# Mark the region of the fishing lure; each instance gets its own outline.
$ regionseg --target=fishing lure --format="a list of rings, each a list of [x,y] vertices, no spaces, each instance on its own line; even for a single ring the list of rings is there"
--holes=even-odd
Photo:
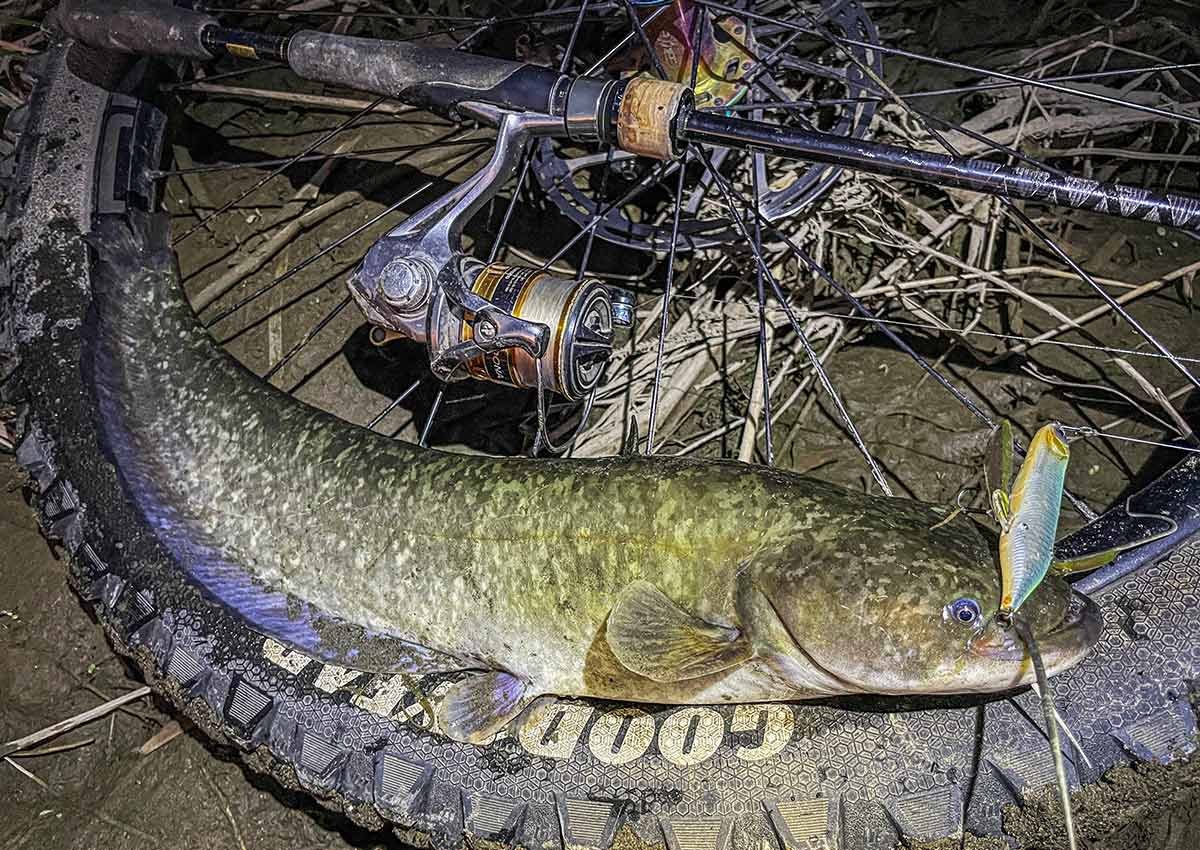
[[[1000,614],[1009,618],[1039,585],[1050,568],[1070,451],[1065,434],[1057,423],[1050,423],[1037,430],[1010,491],[995,488],[991,493],[993,513],[1001,526],[1000,559],[1002,578]],[[1006,471],[1011,471],[1011,426],[1007,422],[1010,459],[1000,458],[1001,481]]]
[[[1054,545],[1070,453],[1069,442],[1073,439],[1095,435],[1093,428],[1075,428],[1052,422],[1039,429],[1030,444],[1014,482],[1013,477],[1014,440],[1011,422],[1004,420],[997,429],[989,448],[985,470],[992,514],[1001,527],[1000,548],[1001,586],[1000,617],[1008,621],[1036,589],[1051,569],[1064,575],[1094,570],[1109,563],[1122,551],[1149,543],[1174,533],[1178,526],[1170,516],[1136,513],[1127,499],[1126,511],[1129,516],[1158,519],[1168,524],[1167,529],[1146,538],[1064,560],[1054,559]]]
[[[1011,423],[1005,419],[995,431],[984,468],[993,516],[1000,525],[1001,598],[997,620],[1014,628],[1028,649],[1038,684],[1038,693],[1046,725],[1070,850],[1077,847],[1069,789],[1058,731],[1059,722],[1048,677],[1036,638],[1016,612],[1036,589],[1051,569],[1064,574],[1094,570],[1112,561],[1121,551],[1145,544],[1174,533],[1178,525],[1171,517],[1136,513],[1126,500],[1126,511],[1129,516],[1161,519],[1169,528],[1147,538],[1068,560],[1055,560],[1053,551],[1070,452],[1069,439],[1096,435],[1091,428],[1074,428],[1051,422],[1037,430],[1014,481],[1013,476],[1014,441]]]

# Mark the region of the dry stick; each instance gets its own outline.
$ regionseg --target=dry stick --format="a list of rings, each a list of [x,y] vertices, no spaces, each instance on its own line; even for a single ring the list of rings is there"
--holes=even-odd
[[[131,702],[145,697],[151,693],[150,686],[142,686],[121,696],[81,713],[23,737],[9,742],[0,746],[0,758],[42,742],[84,724],[94,721]]]
[[[624,415],[626,408],[624,396],[637,384],[648,363],[653,368],[649,353],[634,358],[636,340],[631,340],[630,349],[609,372],[614,374],[629,369],[629,359],[633,359],[630,380],[606,385],[605,394],[613,397],[600,421],[590,429],[586,440],[577,444],[574,456],[583,457],[610,454],[619,446],[625,432]],[[666,424],[668,417],[680,400],[679,392],[670,392],[675,385],[675,374],[673,370],[671,381],[660,393],[659,412],[662,423]],[[686,310],[676,321],[671,332],[686,331],[694,326],[693,310]],[[656,300],[655,316],[639,317],[640,330],[644,333],[654,323],[653,319],[662,308],[665,299],[661,297]],[[638,418],[644,411],[645,405],[634,399],[628,405]],[[698,371],[687,370],[694,377],[698,375]],[[674,362],[676,358],[669,358],[669,362]]]
[[[130,706],[122,706],[117,711],[136,718],[146,723],[160,725],[158,718]],[[84,680],[72,673],[71,676],[78,682],[81,687],[103,700],[107,701],[112,699],[111,695],[90,682]],[[115,724],[115,715],[111,719]]]
[[[323,204],[293,219],[275,232],[273,236],[258,246],[248,257],[215,280],[211,282],[192,299],[193,309],[199,312],[210,306],[219,298],[242,282],[245,278],[254,273],[275,254],[298,236],[302,231],[363,200],[365,185],[341,193]],[[377,178],[372,184],[383,183],[382,179]]]
[[[87,738],[87,739],[65,743],[60,745],[53,745],[30,750],[31,749],[24,750],[13,754],[13,758],[32,758],[55,754],[72,750],[91,745],[95,742],[95,738]]]
[[[940,240],[967,217],[959,212],[947,216],[928,234],[918,241],[921,246],[928,246]],[[894,278],[903,268],[911,263],[914,258],[910,255],[902,255],[891,262],[877,273],[868,278],[865,284],[865,288],[879,285],[882,281]]]
[[[1105,432],[1120,426],[1132,421],[1132,416],[1123,416],[1114,419],[1099,427],[1098,431]],[[1186,384],[1166,396],[1167,400],[1174,401],[1194,389],[1190,384]]]
[[[214,203],[209,194],[201,174],[195,173],[184,173],[179,176],[189,192],[200,203],[194,207],[206,211],[216,209],[218,204]],[[187,147],[181,144],[174,146],[175,161],[178,167],[185,170],[195,168],[195,163]]]
[[[1156,403],[1173,422],[1180,435],[1184,440],[1195,441],[1194,430],[1161,389],[1156,386],[1131,364],[1123,358],[1115,358],[1114,363],[1133,379],[1150,399]]]
[[[801,380],[791,394],[780,407],[776,415],[780,416],[794,404],[799,397],[807,391],[815,377],[815,372],[810,372]],[[839,321],[820,357],[822,365],[826,365],[830,357],[840,344],[846,329],[844,323]],[[800,416],[781,446],[788,446],[797,433]]]
[[[352,200],[368,191],[362,187],[341,194],[309,212],[294,218],[271,238],[264,241],[251,255],[204,288],[193,301],[194,309],[200,312],[255,271],[280,249],[289,245],[305,226],[297,223],[306,221],[306,217],[328,208],[326,213],[314,217],[310,222],[315,224],[343,208]],[[322,164],[309,180],[304,183],[283,206],[282,213],[286,215],[289,207],[315,199],[319,194],[321,186],[340,161],[336,157],[357,143],[360,135],[356,134],[338,144],[333,153],[333,157]]]
[[[4,761],[23,775],[37,784],[45,790],[50,790],[48,784],[24,767],[13,760],[11,757],[5,756]]]
[[[142,744],[136,751],[142,755],[148,755],[170,742],[183,733],[183,728],[177,720],[172,720],[164,726]]]
[[[764,407],[766,378],[763,367],[774,336],[774,330],[771,324],[766,323],[764,333],[760,341],[760,349],[765,349],[756,360],[756,364],[750,399],[738,453],[738,459],[743,462],[749,462],[753,457],[757,441],[757,436]]]
[[[322,204],[291,220],[260,245],[244,260],[207,286],[192,299],[192,308],[198,312],[205,309],[248,276],[254,273],[273,256],[305,230],[364,199],[368,193],[396,178],[394,174],[386,172],[360,184],[355,188],[341,193]]]
[[[1072,319],[1068,319],[1058,326],[1026,341],[1010,350],[1012,354],[1022,353],[1039,344],[1083,325],[1107,313],[1113,308],[1108,304],[1104,304]],[[1200,261],[1175,270],[1156,280],[1150,281],[1114,299],[1120,305],[1124,305],[1144,295],[1152,293],[1181,278],[1200,269]]]
[[[913,279],[899,283],[866,285],[852,293],[859,298],[874,296],[894,296],[900,292],[915,289],[921,290],[945,284],[962,283],[978,279],[987,274],[1016,278],[1031,276],[1077,280],[1075,273],[1038,265],[1019,265],[988,272],[980,271],[941,275]],[[1139,288],[1138,284],[1110,278],[1094,278],[1100,284],[1116,289],[1132,290]]]
[[[267,336],[267,367],[279,360],[283,354],[283,341],[282,310],[278,309],[286,300],[285,293],[277,287],[274,296],[271,300],[274,304],[268,304]],[[275,271],[275,279],[279,278],[286,272],[289,262],[291,243],[287,243],[281,252],[277,261]]]
[[[898,231],[893,231],[897,237],[909,241],[912,246],[936,259],[980,277],[994,284],[1015,296],[1029,303],[1071,327],[1074,322],[1069,316],[1051,305],[1025,292],[1000,276],[971,266],[951,255],[928,246],[920,244]]]

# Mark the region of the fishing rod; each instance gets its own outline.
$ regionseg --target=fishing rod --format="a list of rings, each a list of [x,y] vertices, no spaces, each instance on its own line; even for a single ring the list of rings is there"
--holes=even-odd
[[[445,114],[461,115],[461,105],[473,102],[509,111],[544,114],[560,120],[547,134],[576,141],[605,143],[635,154],[666,160],[680,158],[689,142],[713,144],[1006,197],[1041,202],[1190,231],[1200,229],[1200,199],[1024,167],[930,152],[696,109],[691,89],[677,82],[637,76],[622,78],[570,75],[551,68],[407,42],[371,39],[305,30],[285,36],[225,27],[209,14],[143,0],[63,0],[52,21],[63,32],[91,46],[135,54],[202,60],[228,55],[244,59],[285,63],[302,79],[366,91]]]

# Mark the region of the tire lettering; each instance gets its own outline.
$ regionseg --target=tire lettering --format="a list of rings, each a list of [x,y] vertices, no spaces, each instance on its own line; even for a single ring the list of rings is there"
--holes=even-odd
[[[746,761],[762,761],[775,756],[784,748],[791,739],[794,729],[794,716],[790,708],[786,706],[769,704],[744,704],[736,706],[730,725],[731,732],[748,732],[757,731],[761,723],[763,729],[760,742],[757,746],[739,746],[734,753],[737,758]]]
[[[518,741],[529,754],[561,760],[569,757],[577,744],[588,721],[594,710],[588,706],[575,703],[553,702],[533,710],[518,732]]]
[[[679,766],[694,766],[708,760],[721,745],[724,734],[724,724],[721,715],[713,709],[701,707],[689,707],[676,712],[667,717],[660,730],[658,742],[659,750],[665,759]]]
[[[589,733],[588,746],[593,755],[605,765],[623,765],[641,757],[648,749],[654,738],[655,728],[654,720],[645,712],[636,708],[620,708],[601,714],[596,720]]]
[[[266,638],[263,645],[262,652],[265,659],[294,675],[299,674],[313,659],[289,648],[271,638]]]

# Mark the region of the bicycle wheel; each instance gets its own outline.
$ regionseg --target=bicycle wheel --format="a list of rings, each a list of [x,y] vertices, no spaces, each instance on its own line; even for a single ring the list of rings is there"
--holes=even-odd
[[[117,647],[209,734],[241,745],[251,764],[375,827],[394,823],[404,838],[452,848],[480,839],[508,846],[666,846],[676,850],[761,846],[883,847],[969,832],[1044,845],[1054,840],[1054,807],[1045,823],[1003,814],[1007,805],[1040,813],[1052,774],[1034,700],[1027,693],[976,706],[774,704],[652,707],[561,699],[484,748],[453,742],[431,733],[423,699],[445,685],[437,675],[419,681],[371,666],[382,651],[361,623],[344,623],[343,653],[322,658],[260,608],[201,593],[164,536],[129,497],[133,473],[100,451],[90,377],[79,370],[94,268],[83,234],[164,206],[176,214],[174,235],[191,303],[239,360],[296,396],[351,421],[423,442],[512,454],[526,449],[538,427],[534,393],[479,383],[436,384],[408,350],[373,346],[338,287],[365,247],[400,212],[421,206],[427,169],[453,180],[487,148],[487,135],[378,102],[332,102],[339,94],[286,88],[281,71],[267,69],[255,80],[213,79],[233,68],[186,69],[167,92],[170,69],[73,46],[47,56],[25,121],[6,212],[11,224],[6,342],[19,358],[6,392],[26,403],[19,456],[37,482],[44,521],[72,552],[72,583],[97,610]],[[1087,280],[1068,290],[1071,271],[1009,229],[993,208],[947,206],[962,196],[728,152],[713,168],[613,162],[606,152],[541,145],[532,153],[513,197],[470,232],[475,252],[618,281],[639,293],[639,324],[616,354],[573,449],[578,457],[614,454],[639,421],[651,450],[786,458],[850,486],[905,487],[924,499],[949,503],[968,477],[986,430],[970,407],[1028,423],[1051,414],[1076,423],[1114,408],[1146,427],[1176,428],[1169,402],[1047,396],[1040,408],[1021,399],[1035,387],[1111,383],[1122,367],[1083,359],[1115,352],[1156,387],[1189,365],[1186,331],[1170,338],[1170,321],[1136,316],[1175,357],[1144,357],[1131,330],[1067,336],[1060,313],[1080,324],[1104,303]],[[1056,680],[1059,708],[1081,747],[1068,752],[1072,784],[1092,787],[1116,764],[1174,760],[1192,750],[1196,720],[1188,697],[1200,658],[1193,617],[1200,557],[1194,543],[1197,466],[1193,454],[1181,462],[1156,432],[1158,458],[1079,451],[1070,485],[1088,503],[1118,507],[1084,526],[1073,540],[1137,539],[1155,526],[1141,514],[1173,516],[1180,529],[1079,583],[1104,607],[1106,631],[1091,656]],[[814,89],[802,74],[836,66],[828,43],[799,43],[783,16],[768,26],[731,12],[759,50],[789,63],[767,87],[783,113],[844,133],[865,133],[873,103],[887,103],[876,49],[839,54],[845,68]],[[479,51],[518,56],[596,63],[629,32],[629,21],[576,6],[553,10],[556,28],[433,15],[424,28],[477,34]],[[1188,239],[1145,231],[1173,265],[1136,289],[1090,276],[1136,309],[1152,294],[1169,318],[1183,308],[1163,295],[1198,265]],[[245,190],[318,139],[337,143],[358,167],[327,169],[329,149],[244,198]],[[734,80],[706,80],[722,111],[759,107]],[[1154,153],[1168,171],[1190,165],[1166,118]],[[877,30],[853,2],[836,25],[848,37],[874,43]],[[583,414],[579,404],[550,405],[550,437],[566,439]],[[837,289],[848,282],[889,323],[854,320]],[[1002,136],[1003,97],[967,120],[967,131]],[[893,101],[876,126],[930,143],[901,108]],[[1124,248],[1095,217],[1096,237],[1055,238],[1112,255]],[[806,283],[789,290],[795,325],[760,270]],[[388,19],[353,15],[330,19],[382,35]],[[281,119],[294,147],[272,148],[266,134]],[[823,266],[812,272],[783,237],[794,236]],[[633,51],[606,68],[616,74],[649,62]],[[397,153],[418,156],[416,174],[379,159]],[[1096,161],[1119,174],[1130,162],[1111,150]],[[896,419],[910,425],[907,444],[892,447]],[[258,243],[244,247],[242,230],[266,222]],[[915,237],[889,221],[893,213],[924,229]],[[279,398],[280,417],[312,415]],[[989,367],[983,378],[966,374],[967,357]],[[289,120],[263,104],[277,101],[298,111]],[[922,436],[915,425],[930,422],[949,437]],[[204,177],[252,172],[241,184]],[[1143,487],[1131,517],[1123,495]],[[805,342],[824,347],[811,369]],[[1028,372],[997,357],[1025,356]],[[756,194],[764,221],[745,211]],[[781,422],[802,439],[778,440]],[[353,121],[318,111],[350,108]],[[305,246],[298,234],[324,224]],[[942,387],[915,358],[947,379]],[[1155,90],[1139,106],[1165,102]],[[952,407],[927,403],[944,392]]]

